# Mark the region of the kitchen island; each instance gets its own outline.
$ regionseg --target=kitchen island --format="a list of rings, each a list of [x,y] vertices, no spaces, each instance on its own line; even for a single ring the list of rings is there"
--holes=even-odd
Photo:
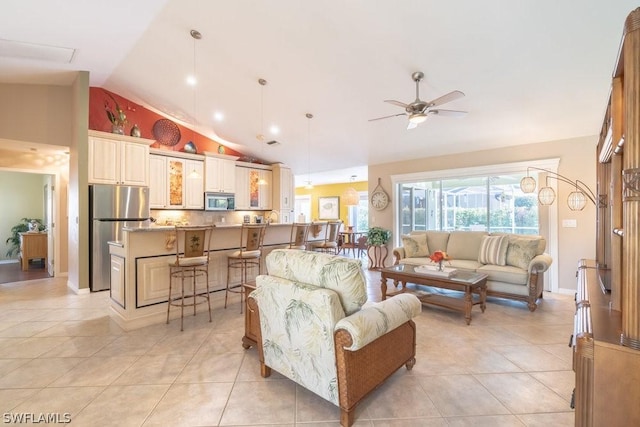
[[[175,249],[174,244],[175,232],[173,226],[154,226],[134,228],[123,227],[122,241],[109,242],[110,252],[110,277],[111,317],[126,331],[166,321],[166,315],[169,284],[169,263],[175,259]],[[220,225],[215,227],[212,238],[209,271],[209,289],[213,292],[224,290],[226,286],[227,272],[227,255],[239,249],[241,225]],[[270,224],[267,228],[264,240],[262,273],[266,272],[264,265],[264,257],[273,249],[286,247],[290,241],[291,224]],[[320,239],[324,233],[318,233],[314,236],[310,232],[309,241]],[[231,277],[231,284],[240,284],[240,275]],[[198,284],[198,289],[205,289],[204,281]]]

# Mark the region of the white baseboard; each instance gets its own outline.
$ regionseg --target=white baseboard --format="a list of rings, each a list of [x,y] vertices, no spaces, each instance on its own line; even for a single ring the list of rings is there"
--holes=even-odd
[[[89,288],[84,288],[80,289],[75,286],[75,284],[69,281],[67,281],[67,287],[72,290],[75,294],[80,295],[85,295],[90,293],[90,292]]]
[[[6,260],[0,260],[0,264],[8,264],[19,263],[19,260],[17,259],[8,259]]]
[[[576,289],[562,288],[558,288],[558,293],[560,294],[569,295],[573,295],[576,293]]]

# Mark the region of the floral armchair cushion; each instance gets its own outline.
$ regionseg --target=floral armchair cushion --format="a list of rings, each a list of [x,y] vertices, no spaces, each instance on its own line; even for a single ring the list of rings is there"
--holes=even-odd
[[[367,300],[365,279],[363,274],[361,261],[333,255],[329,255],[315,252],[290,249],[275,249],[266,258],[267,271],[272,275],[296,282],[305,283],[337,291],[342,306],[347,316],[359,310]]]

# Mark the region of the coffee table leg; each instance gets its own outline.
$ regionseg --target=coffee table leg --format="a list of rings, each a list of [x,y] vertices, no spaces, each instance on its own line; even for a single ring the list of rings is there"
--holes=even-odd
[[[471,312],[473,304],[473,298],[471,290],[468,286],[465,291],[464,300],[465,314],[465,318],[467,325],[469,325],[471,321]]]
[[[387,281],[386,277],[383,276],[385,275],[381,275],[381,293],[382,297],[381,299],[382,301],[386,300],[387,283],[385,282]]]
[[[480,288],[480,295],[481,309],[484,314],[486,307],[486,302],[487,290],[486,285]]]

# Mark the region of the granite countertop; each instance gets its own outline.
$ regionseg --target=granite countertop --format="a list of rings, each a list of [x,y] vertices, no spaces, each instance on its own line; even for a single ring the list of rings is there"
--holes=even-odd
[[[136,232],[143,232],[164,231],[173,230],[176,226],[162,225],[149,225],[151,226],[139,227],[123,227],[123,231]],[[233,224],[221,223],[219,224],[215,224],[215,228],[237,228],[241,227],[241,224]],[[272,227],[275,226],[286,226],[290,228],[291,224],[272,223],[268,226]],[[196,225],[195,223],[190,225]]]

